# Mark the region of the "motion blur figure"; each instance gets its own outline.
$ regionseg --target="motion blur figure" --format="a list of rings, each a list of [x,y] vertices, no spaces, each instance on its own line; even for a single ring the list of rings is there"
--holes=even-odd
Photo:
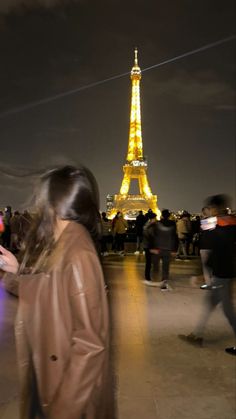
[[[224,313],[236,336],[236,312],[235,314],[232,298],[232,287],[235,276],[235,256],[236,234],[236,217],[228,214],[226,209],[229,205],[229,198],[225,195],[216,195],[207,199],[206,204],[210,211],[210,215],[215,218],[215,226],[210,231],[208,244],[210,252],[206,264],[210,268],[212,273],[211,280],[211,285],[206,293],[206,299],[204,309],[200,320],[194,332],[189,335],[180,335],[179,337],[189,343],[201,346],[203,341],[203,334],[208,318],[216,306],[220,303],[222,304]],[[236,347],[226,348],[226,352],[236,355]]]
[[[64,166],[47,171],[41,177],[36,195],[36,216],[28,236],[21,266],[12,253],[1,247],[0,266],[7,273],[3,279],[8,290],[20,296],[15,328],[20,378],[20,419],[48,418],[53,419],[114,419],[112,384],[110,380],[109,357],[109,329],[108,308],[103,275],[96,248],[98,236],[98,193],[95,180],[90,171],[81,167]]]
[[[205,283],[199,287],[202,289],[208,289],[212,286],[211,285],[212,270],[210,266],[208,266],[208,261],[211,251],[210,249],[211,245],[211,230],[216,227],[215,226],[211,217],[210,216],[211,210],[207,207],[203,207],[202,210],[201,228],[200,233],[200,244],[199,242],[200,250],[200,254],[201,262],[202,266],[203,276]]]

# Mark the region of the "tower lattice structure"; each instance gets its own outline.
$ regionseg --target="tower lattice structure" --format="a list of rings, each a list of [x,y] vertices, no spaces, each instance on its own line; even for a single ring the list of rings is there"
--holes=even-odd
[[[140,90],[141,70],[138,64],[138,50],[135,48],[135,53],[134,66],[132,67],[131,74],[132,91],[131,102],[130,123],[128,147],[126,162],[123,168],[124,174],[119,194],[115,195],[114,196],[112,208],[108,211],[110,216],[113,216],[117,211],[121,211],[126,218],[135,218],[139,210],[147,211],[149,208],[159,216],[159,212],[157,205],[157,196],[152,194],[147,177],[147,162],[143,154],[143,148],[141,122]],[[135,195],[129,193],[132,179],[138,180],[139,194]]]

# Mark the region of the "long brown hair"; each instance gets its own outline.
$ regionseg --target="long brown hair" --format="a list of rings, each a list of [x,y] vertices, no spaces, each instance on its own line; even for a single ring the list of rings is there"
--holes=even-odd
[[[41,175],[35,193],[35,214],[32,226],[26,238],[20,270],[22,272],[26,266],[34,265],[34,271],[41,267],[54,245],[54,231],[56,218],[64,220],[72,220],[85,226],[97,247],[100,217],[99,210],[99,196],[97,183],[92,173],[85,167],[68,166],[61,166],[48,170]]]

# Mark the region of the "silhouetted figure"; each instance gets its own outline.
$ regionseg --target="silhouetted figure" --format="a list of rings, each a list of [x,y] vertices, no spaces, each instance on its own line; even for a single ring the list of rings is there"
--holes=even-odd
[[[152,212],[153,213],[149,215],[149,219],[146,223],[143,230],[143,243],[145,254],[145,279],[144,283],[147,285],[151,285],[153,284],[151,276],[151,270],[156,271],[158,270],[158,261],[156,251],[158,247],[157,242],[157,216],[156,214]]]
[[[177,243],[176,225],[175,222],[169,219],[170,215],[170,211],[168,209],[164,209],[161,216],[161,220],[157,222],[157,255],[158,265],[162,260],[162,280],[161,289],[166,291],[169,287],[168,283],[169,277],[169,272],[171,257],[171,252],[176,251]]]
[[[101,252],[103,256],[107,256],[108,254],[108,244],[111,240],[112,236],[111,235],[111,221],[106,217],[106,213],[104,212],[102,212],[101,222],[102,226],[102,231],[101,248]]]
[[[114,227],[114,233],[116,238],[117,248],[118,251],[121,256],[124,256],[125,255],[124,248],[124,244],[126,235],[126,231],[128,227],[128,223],[127,222],[124,218],[122,213],[120,212],[119,212],[116,219]]]
[[[177,222],[176,227],[177,225],[177,232],[179,243],[178,249],[177,253],[176,258],[179,259],[183,258],[186,262],[188,259],[188,255],[187,251],[188,241],[190,236],[191,230],[191,223],[187,211],[184,211],[180,218]]]
[[[137,239],[136,244],[136,249],[135,254],[138,254],[143,252],[142,243],[143,245],[143,230],[146,220],[142,210],[140,210],[138,216],[136,217],[135,226]]]

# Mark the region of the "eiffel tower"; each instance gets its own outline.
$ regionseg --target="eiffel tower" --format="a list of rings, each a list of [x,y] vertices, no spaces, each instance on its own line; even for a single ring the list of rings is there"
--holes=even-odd
[[[134,66],[131,71],[132,92],[131,105],[129,138],[126,162],[123,168],[124,175],[119,194],[113,196],[108,194],[107,199],[107,204],[108,216],[113,217],[117,211],[121,211],[125,217],[125,218],[132,219],[136,218],[139,210],[143,210],[145,213],[149,208],[159,216],[160,212],[157,207],[157,196],[152,194],[147,177],[147,162],[143,154],[143,149],[141,125],[140,92],[141,69],[138,64],[138,51],[136,47],[135,52]],[[133,181],[135,178],[138,182],[139,192],[137,195],[129,193],[132,179]]]

